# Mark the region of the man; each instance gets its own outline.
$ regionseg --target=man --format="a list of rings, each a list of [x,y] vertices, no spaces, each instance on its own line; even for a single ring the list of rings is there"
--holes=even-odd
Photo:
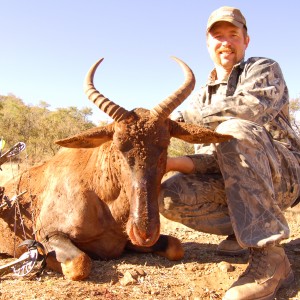
[[[228,236],[218,247],[218,251],[224,254],[239,254],[250,249],[249,264],[246,270],[225,294],[224,299],[229,300],[240,299],[273,299],[278,288],[293,281],[294,277],[287,257],[284,250],[279,244],[281,240],[288,238],[290,229],[282,212],[294,203],[300,195],[300,140],[290,125],[289,116],[289,100],[288,91],[278,63],[270,59],[254,57],[244,60],[245,52],[249,43],[246,21],[240,10],[232,7],[221,7],[212,13],[208,20],[206,36],[208,50],[215,67],[211,73],[205,87],[191,99],[191,105],[181,116],[185,122],[201,124],[222,133],[231,134],[234,138],[228,142],[212,145],[197,145],[195,155],[167,159],[167,171],[180,171],[163,183],[160,201],[160,209],[162,214],[170,219],[184,224],[199,231]]]

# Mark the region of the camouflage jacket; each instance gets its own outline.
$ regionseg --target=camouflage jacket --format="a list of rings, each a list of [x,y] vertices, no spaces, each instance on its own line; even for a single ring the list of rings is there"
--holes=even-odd
[[[216,71],[212,70],[207,83],[199,92],[192,95],[187,109],[181,112],[185,122],[200,124],[213,129],[222,122],[231,118],[240,118],[248,120],[264,126],[274,139],[281,142],[292,151],[300,154],[300,139],[291,126],[289,114],[289,99],[288,90],[282,73],[279,64],[273,60],[265,58],[256,57],[252,57],[247,60],[235,65],[229,77],[227,82],[216,82]]]

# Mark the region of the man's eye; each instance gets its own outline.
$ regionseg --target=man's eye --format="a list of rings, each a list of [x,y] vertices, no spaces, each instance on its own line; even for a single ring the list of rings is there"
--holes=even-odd
[[[221,39],[223,37],[220,35],[215,35],[214,38],[217,39]]]

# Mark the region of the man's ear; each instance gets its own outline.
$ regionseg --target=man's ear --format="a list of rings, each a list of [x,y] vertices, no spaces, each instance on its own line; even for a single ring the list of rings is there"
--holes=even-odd
[[[250,37],[248,34],[245,39],[245,48],[246,50],[248,46],[250,41]]]

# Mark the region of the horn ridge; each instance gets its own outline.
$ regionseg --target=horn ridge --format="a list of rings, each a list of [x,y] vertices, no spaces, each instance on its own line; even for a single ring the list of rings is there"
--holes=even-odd
[[[87,73],[87,74],[84,81],[84,91],[90,101],[92,101],[101,110],[111,117],[112,119],[116,121],[120,121],[126,117],[128,113],[128,111],[107,98],[98,91],[94,86],[93,79],[94,81],[94,75],[96,70],[99,65],[103,60],[103,58],[101,58],[91,67]]]
[[[195,86],[195,77],[192,71],[188,66],[188,65],[178,58],[173,56],[172,58],[180,65],[184,73],[185,79],[184,83],[172,94],[160,103],[153,108],[152,107],[151,113],[152,115],[157,117],[161,117],[165,119],[190,95],[193,90]]]

